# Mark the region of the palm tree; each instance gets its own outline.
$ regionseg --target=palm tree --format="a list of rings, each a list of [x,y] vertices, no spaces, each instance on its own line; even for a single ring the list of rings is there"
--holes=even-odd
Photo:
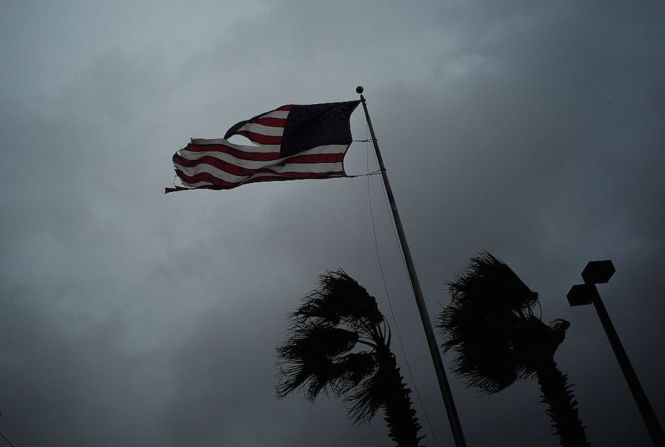
[[[530,290],[507,265],[487,252],[471,259],[470,265],[453,281],[448,284],[452,299],[450,304],[440,314],[438,326],[445,338],[444,349],[455,353],[455,372],[466,379],[469,385],[488,393],[496,393],[520,379],[536,376],[542,392],[542,402],[548,406],[547,412],[551,419],[555,434],[560,436],[561,445],[567,447],[589,446],[583,426],[578,416],[577,404],[566,376],[558,368],[554,360],[554,353],[565,337],[565,332],[569,325],[567,321],[559,319],[548,325],[533,313],[533,308],[538,302],[538,294]]]
[[[390,348],[390,329],[379,309],[376,300],[352,278],[341,269],[336,272],[330,272],[320,277],[320,287],[306,295],[300,307],[291,314],[291,335],[277,350],[283,367],[280,373],[277,395],[281,398],[298,389],[303,389],[306,399],[313,400],[321,394],[332,393],[343,398],[349,404],[348,413],[355,423],[372,419],[379,409],[383,410],[390,437],[399,447],[417,447],[422,438],[418,434],[420,427],[409,395],[410,391],[405,384]]]

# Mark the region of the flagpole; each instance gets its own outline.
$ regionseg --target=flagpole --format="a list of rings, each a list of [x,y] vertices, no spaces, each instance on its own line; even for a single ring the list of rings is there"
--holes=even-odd
[[[380,151],[377,140],[371,121],[363,94],[363,86],[357,86],[356,91],[360,97],[370,132],[386,193],[389,201],[403,254],[407,267],[417,306],[420,314],[428,345],[433,362],[446,411],[456,447],[465,447],[466,443],[459,418],[447,378],[438,345],[435,338],[429,315],[427,310],[411,255],[394,197]]]

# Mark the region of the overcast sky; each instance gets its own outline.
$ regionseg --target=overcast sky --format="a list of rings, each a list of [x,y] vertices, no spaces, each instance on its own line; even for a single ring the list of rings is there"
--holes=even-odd
[[[592,445],[648,445],[650,440],[592,306],[569,308],[565,296],[588,260],[612,258],[618,272],[600,291],[656,413],[665,422],[664,300],[665,218],[665,6],[659,1],[236,1],[0,1],[0,206],[0,430],[17,446],[293,446],[388,445],[382,416],[367,424],[351,426],[340,399],[322,399],[313,404],[297,393],[281,401],[273,397],[278,369],[275,348],[286,337],[287,316],[327,269],[343,268],[376,295],[385,314],[389,308],[376,254],[368,204],[372,204],[380,255],[404,350],[393,344],[406,379],[421,395],[414,398],[428,446],[452,446],[452,438],[378,177],[254,184],[229,191],[200,191],[162,195],[163,187],[174,184],[171,156],[192,137],[220,138],[232,124],[281,105],[353,100],[355,86],[362,83],[432,317],[450,301],[444,286],[476,252],[487,250],[506,261],[541,298],[544,321],[566,317],[572,324],[555,358],[574,386],[582,418]],[[481,395],[449,375],[468,446],[556,446],[535,379],[518,384],[494,396]],[[351,175],[375,170],[367,143],[353,143],[345,165]],[[366,124],[359,108],[351,118],[355,139],[366,138]]]

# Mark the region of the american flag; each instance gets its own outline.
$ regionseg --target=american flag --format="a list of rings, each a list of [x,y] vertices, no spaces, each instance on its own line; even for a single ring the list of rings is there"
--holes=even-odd
[[[316,179],[347,176],[342,162],[352,139],[350,128],[350,115],[361,101],[351,101],[308,105],[285,105],[232,126],[222,139],[192,139],[188,145],[174,154],[173,159],[175,170],[182,183],[183,187],[166,188],[166,192],[190,189],[231,189],[247,183],[302,179]],[[234,135],[242,135],[256,145],[235,144],[227,140]]]

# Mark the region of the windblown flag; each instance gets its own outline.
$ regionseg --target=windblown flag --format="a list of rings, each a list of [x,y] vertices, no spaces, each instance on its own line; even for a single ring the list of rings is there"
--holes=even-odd
[[[350,116],[360,101],[307,105],[286,105],[238,123],[229,129],[223,139],[192,139],[190,143],[173,156],[175,171],[185,187],[166,188],[166,192],[190,189],[230,189],[248,183],[285,180],[345,177],[343,159],[352,141],[350,126]],[[240,145],[227,141],[233,135],[244,136],[257,145]]]

